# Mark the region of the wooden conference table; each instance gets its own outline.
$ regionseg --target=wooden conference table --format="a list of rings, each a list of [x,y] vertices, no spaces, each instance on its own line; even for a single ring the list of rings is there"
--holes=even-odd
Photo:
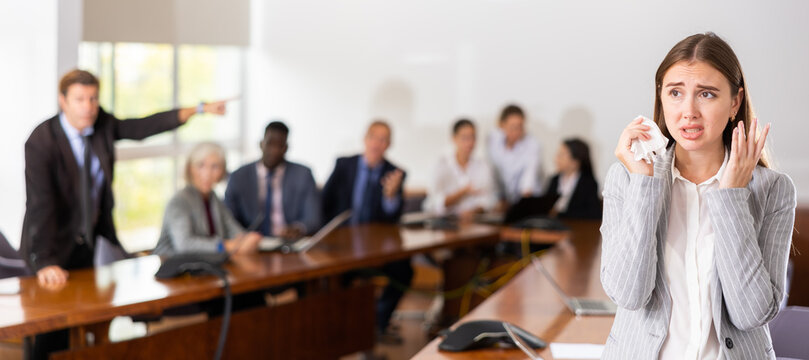
[[[531,265],[522,270],[514,279],[459,321],[461,323],[472,320],[501,320],[510,322],[538,336],[547,342],[591,343],[605,344],[613,321],[613,316],[585,316],[577,317],[566,307],[561,299],[553,290],[548,280]],[[541,256],[542,263],[567,294],[578,297],[607,298],[601,286],[599,273],[600,263],[600,236],[598,228],[600,223],[596,221],[565,221],[571,229],[567,238]],[[526,355],[517,349],[485,349],[456,353],[442,352],[437,349],[442,338],[436,338],[414,357],[414,359],[525,359]],[[545,359],[553,359],[548,348],[539,353]]]
[[[394,225],[370,224],[337,229],[309,252],[301,254],[262,253],[255,255],[234,257],[226,267],[234,294],[303,281],[309,281],[310,290],[306,297],[289,304],[247,310],[233,315],[225,349],[225,358],[333,358],[374,347],[374,294],[372,285],[345,288],[337,285],[340,275],[356,269],[378,266],[391,261],[442,248],[455,248],[498,242],[500,228],[484,225],[470,224],[453,231],[402,228]],[[222,282],[214,276],[185,277],[169,280],[156,280],[153,275],[161,264],[160,257],[147,256],[121,261],[101,268],[72,271],[67,285],[60,289],[46,289],[39,286],[35,277],[0,279],[0,339],[26,336],[66,328],[71,331],[71,349],[51,357],[56,359],[101,358],[209,358],[214,352],[221,318],[124,342],[110,343],[106,338],[106,324],[116,316],[156,314],[167,308],[209,300],[223,295]],[[95,341],[87,341],[87,332],[94,333]]]

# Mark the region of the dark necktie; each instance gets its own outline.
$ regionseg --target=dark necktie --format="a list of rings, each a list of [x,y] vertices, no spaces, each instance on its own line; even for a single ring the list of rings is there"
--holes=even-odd
[[[359,216],[359,223],[367,223],[371,221],[372,212],[374,203],[373,202],[374,183],[373,178],[372,170],[370,168],[366,168],[366,183],[364,189]]]
[[[92,203],[93,205],[92,194],[92,174],[91,170],[92,166],[91,148],[90,135],[82,137],[84,148],[84,163],[80,173],[81,199],[83,240],[89,247],[93,248]]]
[[[264,223],[263,230],[265,236],[272,236],[272,210],[273,208],[272,203],[273,185],[273,180],[274,170],[269,170],[266,179],[266,195],[264,213]]]

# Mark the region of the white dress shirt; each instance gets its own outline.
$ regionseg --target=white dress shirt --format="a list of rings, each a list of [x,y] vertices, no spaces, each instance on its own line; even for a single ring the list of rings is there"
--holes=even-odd
[[[569,174],[559,174],[557,189],[555,189],[560,196],[554,205],[554,208],[558,213],[562,213],[566,211],[571,198],[579,180],[581,173],[577,170],[575,173]]]
[[[439,159],[435,166],[427,198],[424,203],[425,211],[440,214],[458,214],[462,212],[476,209],[491,210],[495,205],[497,200],[495,192],[491,169],[485,161],[475,156],[470,157],[465,169],[459,165],[454,151],[446,151]],[[465,197],[450,208],[445,208],[445,199],[458,191],[470,184],[475,193]]]
[[[514,203],[520,199],[524,193],[539,194],[541,190],[541,151],[539,141],[527,134],[510,148],[506,147],[505,135],[500,129],[496,129],[489,137],[488,144],[489,157],[495,169],[500,192],[502,197],[510,203]]]
[[[678,169],[674,166],[676,158],[672,160],[672,188],[668,232],[665,240],[664,265],[667,284],[670,290],[672,309],[667,337],[662,346],[659,358],[663,360],[676,359],[721,359],[720,345],[712,315],[711,289],[716,285],[710,281],[715,271],[714,256],[715,233],[712,227],[710,214],[703,197],[706,192],[718,189],[720,180],[728,160],[727,152],[723,164],[715,175],[700,184],[695,184],[682,177]]]

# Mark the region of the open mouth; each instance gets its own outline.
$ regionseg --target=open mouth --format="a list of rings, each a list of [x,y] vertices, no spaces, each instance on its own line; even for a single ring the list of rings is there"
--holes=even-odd
[[[680,131],[680,135],[685,139],[690,140],[694,140],[700,137],[704,131],[704,128],[696,126],[692,127],[681,128]]]

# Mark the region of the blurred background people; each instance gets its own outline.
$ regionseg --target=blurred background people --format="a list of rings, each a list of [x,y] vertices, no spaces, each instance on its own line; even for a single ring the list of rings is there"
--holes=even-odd
[[[451,214],[458,215],[463,218],[469,218],[476,213],[492,210],[497,202],[491,170],[486,161],[473,155],[476,144],[476,128],[473,122],[467,119],[460,119],[453,124],[452,131],[452,138],[454,149],[441,155],[434,168],[433,175],[428,191],[428,196],[424,203],[424,210],[437,214]]]
[[[260,144],[262,159],[243,166],[231,174],[225,194],[225,202],[237,221],[244,227],[248,227],[262,214],[262,223],[258,230],[265,236],[274,236],[286,238],[296,238],[316,232],[321,225],[321,214],[319,192],[311,171],[308,167],[289,161],[285,158],[288,147],[289,128],[281,121],[273,121],[266,126],[263,139]]]
[[[489,137],[488,144],[488,154],[495,171],[500,200],[510,204],[516,203],[522,197],[539,195],[541,188],[541,150],[539,141],[525,132],[526,117],[524,111],[519,106],[511,104],[503,109],[499,118],[498,127]]]
[[[602,207],[598,191],[598,185],[593,173],[589,147],[585,142],[577,138],[571,138],[563,141],[559,148],[555,157],[555,162],[557,173],[550,179],[545,194],[557,193],[559,197],[554,206],[552,211],[562,218],[601,219]]]
[[[255,232],[245,232],[244,228],[234,219],[230,211],[214,192],[214,188],[226,175],[225,151],[220,145],[210,142],[205,142],[196,146],[189,155],[185,173],[187,185],[170,200],[165,211],[161,234],[153,253],[161,255],[170,255],[191,252],[227,252],[233,254],[254,253],[262,234]]]

